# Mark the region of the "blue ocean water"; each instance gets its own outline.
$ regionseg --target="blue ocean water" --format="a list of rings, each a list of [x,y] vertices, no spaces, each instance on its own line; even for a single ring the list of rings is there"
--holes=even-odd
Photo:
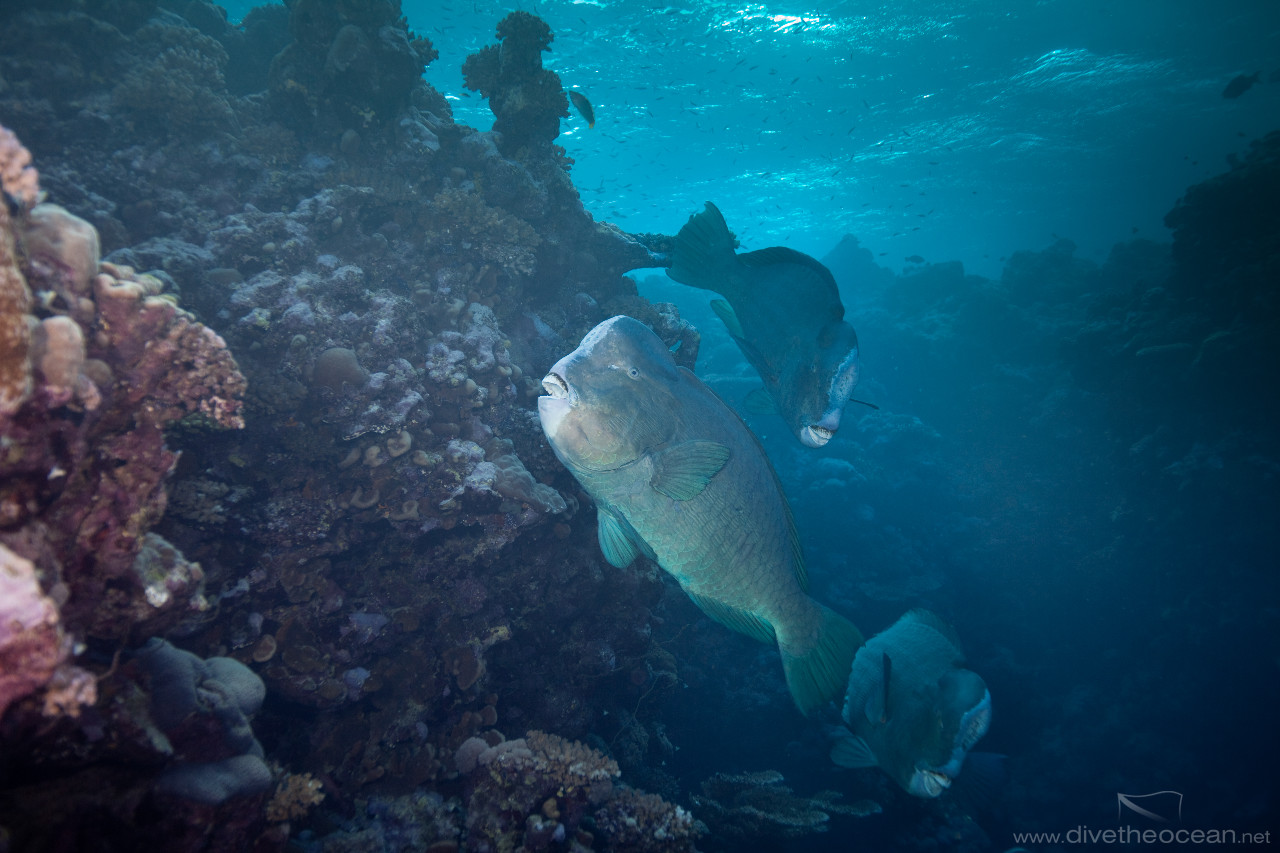
[[[571,697],[591,710],[563,714],[615,755],[639,754],[624,778],[687,805],[711,774],[777,770],[806,799],[825,791],[881,807],[869,818],[832,813],[824,833],[789,836],[774,824],[754,838],[711,833],[700,850],[1068,851],[1091,829],[1280,832],[1275,708],[1280,700],[1280,586],[1275,575],[1280,511],[1280,398],[1275,394],[1277,243],[1273,198],[1251,193],[1250,156],[1275,166],[1280,98],[1280,3],[1157,2],[686,3],[548,1],[519,6],[545,20],[556,37],[543,63],[594,104],[595,128],[571,112],[556,141],[574,161],[569,175],[591,215],[631,233],[673,234],[711,199],[748,251],[782,244],[824,260],[861,339],[862,381],[838,435],[818,452],[799,445],[778,417],[747,412],[744,399],[760,382],[708,304],[711,294],[673,283],[658,269],[636,271],[640,295],[671,304],[702,333],[696,373],[741,413],[776,467],[804,544],[814,595],[874,634],[914,607],[928,607],[952,623],[994,698],[993,726],[978,748],[1005,755],[1002,784],[958,784],[937,801],[911,798],[875,770],[843,770],[827,761],[828,731],[789,704],[775,651],[716,626],[670,586],[651,628],[665,658],[648,651],[632,685],[608,642],[574,640],[604,661],[600,691]],[[513,7],[486,0],[402,0],[408,23],[440,52],[424,76],[448,101],[455,121],[485,131],[494,123],[486,100],[462,86],[463,60],[494,41],[494,27]],[[362,746],[366,730],[425,740],[438,718],[415,719],[384,692],[358,699],[370,670],[351,665],[358,680],[341,735]],[[337,736],[316,746],[299,735],[325,713],[274,698],[262,736],[272,757],[345,754]],[[295,844],[308,851],[362,831],[363,794],[337,795]],[[1187,225],[1179,255],[1165,218],[1191,188],[1226,173],[1236,181],[1199,206],[1227,232]],[[565,695],[523,682],[498,704],[499,726],[521,733],[511,704],[553,720]],[[378,587],[333,644],[376,643],[394,595]],[[498,643],[487,664],[515,685],[514,671],[540,675],[548,642],[519,651]],[[501,583],[468,578],[440,594],[476,600],[467,617],[496,607]],[[1154,818],[1126,807],[1160,791],[1178,795],[1178,817]],[[187,288],[187,298],[236,331],[219,290]],[[376,252],[347,247],[297,263],[327,269]],[[567,607],[563,623],[516,626],[522,637],[573,633],[577,614]],[[211,480],[237,482],[247,449],[209,466]],[[1259,81],[1236,98],[1222,95],[1234,77],[1260,72]],[[261,512],[262,527],[287,527],[290,515]],[[291,415],[279,446],[303,444]],[[649,696],[658,672],[677,686]],[[533,709],[527,694],[542,690],[548,707]],[[226,4],[232,21],[256,4]]]
[[[970,272],[995,276],[1012,250],[1043,248],[1060,235],[1078,243],[1082,256],[1101,261],[1113,243],[1133,235],[1167,239],[1161,218],[1186,187],[1219,171],[1226,156],[1272,127],[1280,106],[1280,86],[1260,85],[1239,100],[1222,99],[1224,85],[1239,73],[1276,72],[1280,14],[1271,2],[1058,2],[762,3],[540,2],[522,3],[405,0],[401,5],[411,27],[431,39],[441,56],[427,68],[425,79],[447,96],[458,121],[486,130],[493,118],[482,98],[462,86],[461,67],[465,57],[493,41],[495,23],[514,7],[534,13],[549,23],[556,38],[544,63],[594,103],[597,125],[591,131],[574,115],[557,140],[575,160],[573,178],[592,214],[634,232],[671,233],[707,199],[715,200],[747,246],[787,245],[819,257],[849,232],[897,272],[907,256],[963,261]],[[227,3],[234,20],[256,3]]]

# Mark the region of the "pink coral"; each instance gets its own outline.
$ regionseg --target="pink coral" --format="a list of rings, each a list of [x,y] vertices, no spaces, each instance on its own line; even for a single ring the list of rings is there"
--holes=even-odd
[[[245,381],[222,339],[163,294],[158,279],[98,261],[98,235],[90,224],[54,205],[40,205],[13,220],[0,208],[0,423],[7,449],[0,461],[0,542],[33,561],[48,578],[69,591],[60,621],[68,632],[115,637],[160,632],[203,608],[198,566],[182,572],[150,576],[147,562],[138,563],[147,530],[160,519],[166,503],[165,482],[177,458],[164,444],[164,429],[177,420],[193,415],[221,428],[239,428]],[[66,672],[51,695],[52,707],[74,706],[90,693],[91,684]],[[178,569],[188,564],[177,558],[168,562]],[[23,249],[19,266],[15,238]]]
[[[7,204],[0,203],[0,416],[14,412],[27,399],[32,387],[28,352],[30,345],[30,319],[31,294],[17,261]],[[30,156],[9,131],[0,125],[0,177],[4,192],[15,197],[27,191],[28,177],[38,193],[34,169],[29,169]]]
[[[56,605],[42,591],[31,562],[0,544],[0,717],[13,702],[36,691],[47,683],[66,656],[66,648],[59,625],[59,615]]]
[[[37,203],[41,195],[37,170],[31,165],[32,159],[30,154],[10,130],[0,125],[0,185],[5,193],[25,207],[29,208]]]

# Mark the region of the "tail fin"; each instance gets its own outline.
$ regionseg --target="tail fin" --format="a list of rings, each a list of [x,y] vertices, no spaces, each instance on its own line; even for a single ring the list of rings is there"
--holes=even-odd
[[[711,202],[707,202],[704,210],[692,216],[677,235],[671,255],[673,263],[667,274],[676,281],[690,286],[712,290],[727,296],[724,289],[726,282],[730,280],[737,263],[733,238],[721,213]]]
[[[786,680],[791,693],[801,712],[808,715],[819,709],[823,704],[844,694],[855,654],[865,641],[860,631],[844,617],[815,602],[821,613],[821,623],[817,638],[803,655],[797,656],[789,654],[784,647],[781,652]]]

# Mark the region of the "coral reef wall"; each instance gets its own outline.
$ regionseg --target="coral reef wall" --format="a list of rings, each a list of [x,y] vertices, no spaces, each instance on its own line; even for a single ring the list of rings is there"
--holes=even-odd
[[[543,442],[532,403],[546,367],[596,322],[620,312],[645,319],[692,365],[698,336],[670,307],[647,304],[623,272],[655,262],[647,244],[587,215],[566,172],[572,163],[552,144],[565,97],[532,48],[521,64],[500,70],[501,86],[543,92],[503,134],[454,124],[446,100],[420,78],[435,52],[388,0],[307,0],[255,10],[235,27],[209,2],[120,2],[0,11],[0,114],[17,135],[2,139],[5,190],[17,211],[0,220],[0,415],[4,420],[0,531],[11,631],[0,637],[4,741],[42,733],[5,752],[0,778],[48,780],[7,800],[0,822],[21,843],[50,844],[91,834],[102,820],[170,849],[214,849],[220,844],[277,846],[320,794],[341,812],[371,792],[400,797],[424,785],[462,790],[451,756],[463,740],[496,726],[581,737],[652,689],[653,616],[665,593],[659,574],[644,568],[618,573],[599,559],[591,511]],[[138,648],[163,635],[201,659],[238,661],[265,684],[268,700],[251,724],[279,786],[268,791],[254,752],[225,746],[231,699],[166,728],[145,701],[155,688]],[[498,26],[500,38],[522,41],[545,23],[517,14]],[[140,829],[144,811],[177,799],[163,828]],[[255,804],[230,822],[214,816],[239,797]],[[48,726],[45,717],[89,705],[79,718]],[[108,772],[94,766],[111,749],[128,756]],[[529,117],[539,145],[510,135]],[[37,150],[38,180],[17,137]],[[508,115],[512,99],[493,92],[495,112]]]

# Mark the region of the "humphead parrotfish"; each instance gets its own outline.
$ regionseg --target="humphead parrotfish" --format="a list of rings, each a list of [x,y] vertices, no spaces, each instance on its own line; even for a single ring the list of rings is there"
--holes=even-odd
[[[777,411],[804,445],[815,448],[825,445],[835,433],[859,376],[857,334],[844,317],[844,309],[834,277],[823,264],[808,255],[780,246],[737,255],[734,240],[719,210],[708,201],[703,211],[691,217],[675,238],[668,275],[677,282],[719,293],[725,298],[710,303],[743,353],[764,382],[764,388],[753,392],[746,401],[752,411]]]
[[[810,713],[840,694],[862,636],[850,622],[808,596],[805,565],[791,513],[774,471],[758,441],[734,411],[686,368],[677,366],[670,351],[648,327],[633,318],[618,315],[593,328],[574,351],[557,362],[542,382],[547,394],[538,399],[541,424],[554,452],[597,504],[598,542],[607,561],[620,569],[642,554],[660,564],[710,618],[756,639],[778,645],[788,686],[800,711]]]
[[[858,651],[850,672],[843,717],[851,732],[843,732],[832,747],[831,760],[845,767],[879,766],[908,793],[932,799],[949,787],[959,772],[971,747],[987,732],[991,717],[991,696],[981,677],[962,666],[964,658],[952,629],[929,611],[911,610],[891,627],[873,637]]]

